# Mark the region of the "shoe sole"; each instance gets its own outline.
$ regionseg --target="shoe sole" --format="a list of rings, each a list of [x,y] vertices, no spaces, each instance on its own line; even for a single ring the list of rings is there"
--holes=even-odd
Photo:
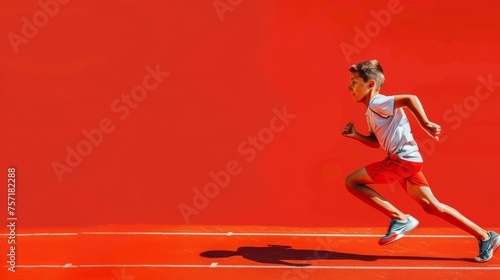
[[[419,225],[419,221],[415,219],[415,222],[409,226],[407,230],[406,230],[401,233],[392,235],[392,236],[384,240],[380,239],[378,243],[382,246],[391,244],[400,239],[407,233],[414,229]]]

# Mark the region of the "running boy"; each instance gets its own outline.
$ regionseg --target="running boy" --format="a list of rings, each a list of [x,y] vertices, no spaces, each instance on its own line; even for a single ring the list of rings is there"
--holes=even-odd
[[[415,95],[404,95],[386,96],[379,93],[381,87],[385,79],[382,67],[375,59],[350,66],[351,80],[349,90],[356,102],[362,103],[367,107],[366,114],[368,125],[369,135],[363,135],[357,132],[353,123],[348,123],[342,132],[343,136],[355,139],[370,147],[377,148],[381,146],[387,152],[388,157],[382,161],[370,164],[354,172],[347,177],[345,183],[348,190],[364,202],[380,211],[392,219],[387,234],[378,241],[380,245],[390,244],[415,228],[419,222],[414,217],[405,214],[387,201],[374,190],[366,185],[402,181],[406,182],[406,192],[422,206],[427,213],[437,216],[469,233],[478,239],[479,247],[479,254],[474,260],[478,262],[486,262],[492,258],[494,252],[500,245],[500,235],[492,231],[486,231],[465,217],[455,209],[438,201],[434,196],[424,175],[421,170],[423,161],[417,145],[412,135],[410,125],[403,109],[405,107],[415,116],[423,130],[437,141],[441,129],[439,125],[429,121],[419,100]]]

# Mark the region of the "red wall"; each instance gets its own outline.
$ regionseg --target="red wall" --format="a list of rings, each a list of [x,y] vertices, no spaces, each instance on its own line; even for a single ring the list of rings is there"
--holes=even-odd
[[[0,83],[1,171],[12,165],[17,169],[17,213],[20,228],[89,226],[108,224],[214,224],[243,224],[317,226],[386,226],[387,219],[350,195],[342,183],[347,174],[366,164],[384,157],[383,150],[374,150],[339,135],[346,122],[353,121],[361,132],[367,132],[363,106],[354,102],[347,91],[349,80],[348,66],[354,62],[375,58],[380,61],[386,72],[385,94],[413,93],[419,96],[430,119],[442,126],[446,137],[439,144],[429,140],[412,117],[413,132],[420,141],[426,161],[424,171],[437,197],[484,226],[500,226],[495,215],[500,194],[495,174],[500,153],[497,129],[500,123],[500,51],[498,1],[480,1],[465,5],[455,1],[305,1],[204,0],[200,1],[62,1],[43,7],[36,1],[3,1],[0,5]],[[424,226],[448,226],[443,221],[427,215],[397,186],[376,186],[380,192],[402,209],[417,216]],[[7,196],[6,181],[0,192],[3,197]],[[219,187],[210,172],[220,175]],[[93,143],[88,140],[83,130],[92,135]]]

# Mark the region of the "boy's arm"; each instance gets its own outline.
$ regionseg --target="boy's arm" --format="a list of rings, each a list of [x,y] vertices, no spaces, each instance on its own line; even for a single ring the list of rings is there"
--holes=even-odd
[[[422,105],[417,96],[409,94],[402,95],[396,95],[395,98],[394,109],[403,107],[407,107],[417,119],[420,125],[429,135],[437,140],[439,140],[438,134],[439,135],[442,128],[437,124],[429,121],[426,115]]]
[[[373,133],[369,133],[371,134],[367,136],[361,134],[356,131],[353,123],[348,123],[341,134],[346,137],[355,139],[368,146],[374,148],[379,148],[380,146],[378,140]]]

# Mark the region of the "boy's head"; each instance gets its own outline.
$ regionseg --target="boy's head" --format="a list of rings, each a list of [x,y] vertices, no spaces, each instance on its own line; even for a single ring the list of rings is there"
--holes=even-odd
[[[385,80],[385,78],[382,67],[377,60],[370,60],[351,65],[348,70],[352,73],[357,73],[362,78],[364,82],[368,82],[370,79],[376,81],[376,86],[375,88],[378,92]]]
[[[373,94],[377,94],[385,80],[383,70],[381,66],[377,60],[371,60],[369,61],[361,62],[350,66],[349,70],[351,73],[351,83],[349,87],[349,90],[352,94],[355,101],[364,103],[367,105],[373,95]]]

